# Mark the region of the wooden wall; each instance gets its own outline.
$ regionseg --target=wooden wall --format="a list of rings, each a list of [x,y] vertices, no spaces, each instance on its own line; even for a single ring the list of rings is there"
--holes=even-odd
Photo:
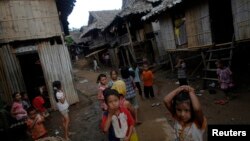
[[[186,18],[186,27],[188,39],[188,46],[189,48],[201,46],[210,45],[212,44],[212,40],[209,15],[209,7],[208,2],[207,0],[203,0],[198,2],[197,2],[191,6],[187,9],[186,10],[185,16]]]
[[[19,62],[12,50],[12,49],[13,48],[8,45],[3,45],[5,46],[0,46],[0,83],[2,91],[1,96],[0,94],[1,99],[8,103],[11,103],[12,101],[12,96],[13,92],[18,92],[23,91],[25,90],[25,86],[20,67]]]
[[[172,49],[176,49],[176,47],[174,33],[172,20],[170,16],[171,15],[165,15],[159,18],[160,26],[160,32],[162,41],[161,41],[165,50]]]
[[[60,24],[56,5],[55,0],[0,0],[0,43],[4,43],[16,40],[26,40],[31,39],[46,38],[55,36],[59,35],[59,37],[62,33]]]
[[[75,87],[73,82],[72,67],[68,50],[65,46],[61,44],[57,44],[51,45],[50,42],[43,42],[39,44],[38,45],[38,52],[42,66],[44,75],[45,75],[45,78],[50,95],[51,102],[53,106],[55,106],[55,102],[53,94],[53,90],[52,85],[53,81],[59,80],[62,83],[62,87],[66,95],[67,101],[71,104],[78,102],[79,100],[78,96],[76,92]]]
[[[238,40],[242,40],[249,39],[250,37],[250,0],[231,0],[232,4],[233,19],[234,23],[235,39]]]

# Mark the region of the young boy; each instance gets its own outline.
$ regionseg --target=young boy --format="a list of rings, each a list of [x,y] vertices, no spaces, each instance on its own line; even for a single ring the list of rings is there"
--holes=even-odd
[[[177,68],[177,72],[179,83],[180,86],[184,85],[188,85],[186,71],[186,65],[183,59],[179,58],[177,60],[177,65],[174,67]]]
[[[145,64],[144,63],[143,68],[144,69],[142,73],[142,78],[144,86],[144,93],[146,98],[149,99],[149,96],[152,98],[156,97],[154,96],[153,83],[153,79],[154,77],[152,71],[150,70],[149,69],[147,64]]]

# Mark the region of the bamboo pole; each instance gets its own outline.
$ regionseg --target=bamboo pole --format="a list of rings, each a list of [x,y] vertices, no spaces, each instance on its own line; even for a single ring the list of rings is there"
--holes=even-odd
[[[134,50],[133,43],[130,31],[127,20],[125,23],[126,24],[126,28],[128,33],[129,40],[132,51],[132,54],[131,54],[133,58],[134,62],[136,62],[135,54]],[[129,59],[128,61],[130,61]]]

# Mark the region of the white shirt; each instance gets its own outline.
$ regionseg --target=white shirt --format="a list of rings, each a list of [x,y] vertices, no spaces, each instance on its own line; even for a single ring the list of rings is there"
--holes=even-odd
[[[65,94],[64,96],[63,92],[60,91],[56,93],[56,98],[60,101],[57,102],[57,106],[59,110],[59,111],[63,111],[68,109],[69,105],[66,99],[65,99],[64,103],[61,103],[60,100],[61,99],[65,98]]]

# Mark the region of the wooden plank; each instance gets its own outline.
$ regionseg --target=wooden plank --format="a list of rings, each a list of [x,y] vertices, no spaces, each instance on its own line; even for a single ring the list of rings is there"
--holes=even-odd
[[[206,51],[208,52],[212,52],[221,51],[233,49],[235,47],[228,47],[226,48],[222,48],[210,50]],[[210,60],[211,60],[211,59],[210,58]]]

